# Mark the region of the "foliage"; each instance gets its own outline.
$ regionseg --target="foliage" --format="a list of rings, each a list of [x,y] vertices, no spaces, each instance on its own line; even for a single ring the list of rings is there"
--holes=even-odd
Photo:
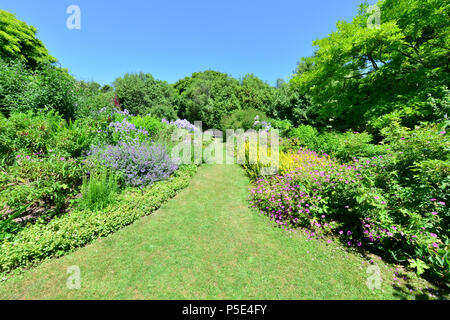
[[[67,71],[48,64],[43,64],[33,71],[27,70],[22,62],[16,62],[4,63],[0,61],[0,112],[7,116],[16,112],[26,112],[31,111],[36,112],[40,110],[46,112],[50,110],[54,110],[60,113],[66,119],[70,119],[74,117],[75,109],[77,100],[76,91],[76,81]]]
[[[369,13],[367,4],[361,6],[359,14],[349,23],[341,21],[337,23],[337,30],[325,38],[314,42],[317,49],[314,56],[310,58],[310,67],[298,71],[291,84],[310,94],[320,116],[321,123],[326,124],[329,118],[334,118],[337,128],[357,128],[393,112],[401,119],[403,124],[412,127],[420,121],[435,120],[436,116],[429,101],[429,95],[438,100],[444,95],[443,86],[449,87],[449,67],[448,44],[450,33],[448,19],[450,6],[446,3],[438,0],[384,0],[377,4],[381,11],[381,26],[372,28],[368,27]]]
[[[343,161],[348,161],[355,157],[371,157],[381,155],[386,153],[385,148],[381,145],[376,145],[372,144],[372,136],[365,132],[362,133],[349,131],[345,133],[329,132],[319,133],[318,130],[311,126],[307,125],[303,125],[291,130],[289,134],[290,137],[289,144],[285,145],[285,149],[298,149],[299,147],[303,147],[332,155],[337,158]]]
[[[234,111],[227,116],[222,119],[220,127],[222,131],[229,129],[237,130],[242,129],[246,131],[254,128],[255,123],[255,119],[258,118],[258,121],[265,122],[269,121],[269,119],[263,112],[256,109],[249,108],[251,109],[239,110]]]
[[[193,132],[197,130],[197,129],[194,124],[190,123],[188,120],[184,119],[178,119],[175,121],[171,121],[170,123],[167,119],[163,118],[161,122],[166,124],[167,125],[175,126],[176,128],[180,129],[184,129],[190,132]]]
[[[154,79],[151,74],[140,73],[138,74],[126,74],[121,78],[117,78],[114,82],[114,86],[121,108],[129,110],[132,114],[145,116],[146,115],[150,115],[154,117],[161,118],[175,119],[177,114],[175,90],[166,82]]]
[[[7,272],[19,267],[25,266],[53,257],[59,257],[100,237],[104,237],[134,222],[144,216],[151,214],[169,199],[173,197],[181,190],[189,186],[190,178],[196,173],[196,165],[183,166],[169,180],[159,182],[149,187],[144,188],[141,192],[129,192],[120,196],[116,203],[94,214],[89,210],[75,210],[69,215],[65,215],[54,219],[48,223],[40,222],[30,226],[17,234],[14,238],[5,240],[0,243],[0,272]]]
[[[5,61],[18,60],[22,61],[29,67],[34,68],[41,63],[56,62],[56,59],[49,55],[48,51],[40,40],[36,38],[37,29],[32,26],[27,25],[26,23],[19,20],[12,14],[3,10],[0,10],[0,59],[4,59]]]
[[[82,198],[80,205],[81,208],[97,211],[104,209],[115,201],[119,189],[118,178],[114,172],[105,169],[101,169],[90,173],[89,179],[85,176],[83,179],[83,184],[81,188]]]
[[[110,113],[114,111],[115,108],[114,101],[115,94],[112,89],[108,89],[108,87],[102,87],[97,83],[93,82],[87,83],[80,81],[77,85],[77,100],[75,110],[75,119],[84,118],[97,118],[101,113],[108,112]]]
[[[18,154],[16,163],[0,173],[0,206],[7,219],[6,222],[1,222],[6,224],[29,209],[35,207],[51,209],[57,214],[67,203],[67,198],[77,193],[77,187],[80,183],[82,178],[82,170],[80,162],[73,159],[67,159],[55,154],[47,156]]]
[[[180,95],[179,106],[179,117],[184,118],[192,123],[201,120],[205,129],[219,128],[221,119],[231,112],[240,108],[240,104],[237,93],[239,81],[225,74],[218,72],[209,70],[204,72],[194,73],[192,76],[179,81],[174,86]]]
[[[95,166],[100,165],[111,169],[119,173],[127,186],[137,187],[141,188],[152,184],[157,181],[167,179],[173,172],[177,170],[177,165],[172,162],[164,146],[157,144],[150,144],[134,140],[130,141],[121,141],[116,145],[110,145],[100,148],[94,147],[89,151],[90,161],[90,166]]]

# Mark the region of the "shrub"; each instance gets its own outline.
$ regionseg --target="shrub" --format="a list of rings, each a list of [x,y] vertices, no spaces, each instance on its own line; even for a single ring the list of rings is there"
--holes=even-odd
[[[371,135],[365,132],[362,133],[349,131],[345,133],[329,132],[319,133],[314,127],[307,125],[303,125],[291,130],[289,137],[291,138],[290,145],[286,146],[287,149],[297,149],[301,147],[329,154],[343,161],[349,161],[354,157],[371,157],[381,155],[386,153],[385,148],[380,145],[371,144],[373,139]]]
[[[26,155],[41,154],[47,154],[51,147],[56,130],[60,127],[64,126],[64,121],[60,116],[53,112],[49,112],[45,114],[41,113],[34,114],[33,112],[21,113],[14,114],[8,119],[4,118],[0,120],[0,154],[3,159],[7,158],[10,165],[18,153],[22,152]]]
[[[293,128],[292,123],[288,120],[270,120],[271,124],[274,129],[278,129],[281,137],[287,137]]]
[[[51,65],[45,64],[40,66],[34,71],[29,71],[19,62],[13,62],[9,64],[0,63],[0,111],[7,116],[15,112],[23,112],[43,110],[45,111],[52,110],[56,111],[66,119],[73,118],[77,100],[75,79],[64,70]]]
[[[183,129],[188,131],[190,132],[194,132],[196,129],[195,125],[189,122],[188,120],[184,119],[178,119],[174,121],[169,122],[167,119],[163,118],[161,122],[164,124],[173,126],[179,129]]]
[[[228,129],[234,129],[232,130],[242,129],[246,131],[254,128],[255,123],[255,119],[261,122],[268,122],[269,119],[267,117],[263,112],[255,109],[249,108],[251,109],[245,109],[233,111],[231,114],[223,118],[221,122],[221,128],[224,132]]]
[[[152,184],[157,181],[166,179],[177,169],[177,165],[170,159],[165,147],[159,144],[149,144],[135,141],[119,142],[117,146],[111,145],[100,148],[96,147],[92,148],[89,153],[91,166],[101,165],[114,170],[120,173],[126,185],[134,187],[142,187]]]
[[[58,213],[66,204],[67,198],[76,194],[82,179],[82,167],[80,162],[73,159],[66,159],[58,155],[42,156],[18,154],[16,163],[5,171],[0,172],[0,208],[6,211],[9,221],[17,217],[30,208],[35,207],[40,207],[47,210],[52,209],[53,213]]]

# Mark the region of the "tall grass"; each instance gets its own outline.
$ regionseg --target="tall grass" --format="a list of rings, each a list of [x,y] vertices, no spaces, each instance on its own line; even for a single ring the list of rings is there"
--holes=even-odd
[[[83,180],[82,191],[82,198],[80,204],[82,208],[94,211],[101,210],[114,202],[119,190],[119,180],[116,174],[114,174],[111,170],[105,169],[101,169],[91,173],[89,179],[85,176]]]

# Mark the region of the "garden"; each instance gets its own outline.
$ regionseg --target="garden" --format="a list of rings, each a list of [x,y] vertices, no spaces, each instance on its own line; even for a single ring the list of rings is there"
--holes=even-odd
[[[206,284],[210,279],[202,279],[211,272],[230,285],[222,290],[229,297],[271,298],[270,290],[276,282],[275,298],[296,298],[292,284],[300,285],[301,298],[394,298],[385,294],[375,295],[353,283],[357,278],[365,288],[365,274],[354,276],[361,264],[373,264],[374,257],[396,271],[391,287],[406,287],[408,277],[434,288],[432,293],[418,298],[448,298],[450,275],[450,156],[449,25],[450,5],[438,0],[385,0],[378,3],[383,15],[379,28],[369,28],[366,23],[370,14],[365,3],[351,22],[339,22],[335,31],[313,43],[316,49],[313,56],[301,58],[289,83],[280,79],[274,87],[252,74],[237,79],[227,74],[210,70],[195,73],[172,84],[155,78],[149,73],[127,73],[108,85],[79,80],[59,65],[36,35],[37,29],[0,9],[0,285],[20,288],[30,285],[30,279],[21,283],[20,277],[41,270],[51,273],[51,263],[75,259],[81,250],[97,250],[111,241],[110,250],[119,257],[124,246],[144,248],[167,245],[171,249],[165,253],[151,251],[156,263],[152,270],[168,283],[178,278],[164,273],[167,262],[174,271],[178,265],[199,270],[198,281]],[[238,165],[211,164],[204,158],[195,158],[196,150],[204,151],[215,141],[208,139],[196,144],[195,136],[213,128],[225,133],[228,129],[279,133],[279,146],[256,144],[259,153],[278,152],[278,172],[272,175],[264,174],[265,163],[259,157],[251,162],[251,141],[244,142],[244,161]],[[270,274],[275,266],[264,258],[273,254],[275,262],[287,273],[306,257],[306,254],[340,266],[332,271],[306,264],[304,277],[322,278],[322,284],[311,281],[308,287]],[[179,288],[156,295],[147,288],[138,289],[155,298],[187,298],[192,291],[197,298],[220,297],[220,293],[195,281],[197,274],[179,275],[191,290]],[[241,279],[244,283],[261,272],[254,294],[231,278]],[[342,277],[342,288],[353,286],[347,297],[329,288]],[[193,152],[181,160],[175,152],[183,140]],[[122,268],[123,261],[141,261],[135,255],[113,262]],[[221,274],[215,267],[220,263],[231,268]],[[255,267],[253,257],[259,253],[261,265]],[[193,255],[177,256],[182,247]],[[137,238],[143,229],[151,240]],[[417,288],[407,286],[407,298]],[[291,240],[291,234],[299,234],[302,240]],[[405,272],[400,284],[399,267]],[[136,262],[126,268],[142,268]],[[224,242],[237,246],[232,251]],[[99,297],[93,288],[90,296]],[[341,261],[340,255],[352,256]],[[36,298],[42,288],[37,285]],[[199,120],[204,128],[195,127]],[[260,247],[266,242],[270,249]]]

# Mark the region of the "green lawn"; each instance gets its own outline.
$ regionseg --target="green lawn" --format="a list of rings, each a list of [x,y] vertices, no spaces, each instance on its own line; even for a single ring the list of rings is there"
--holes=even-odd
[[[205,165],[200,168],[191,185],[153,214],[106,238],[101,239],[62,258],[48,261],[0,284],[0,299],[7,299],[394,299],[399,298],[399,292],[393,289],[391,281],[392,273],[383,263],[379,262],[385,279],[381,290],[369,290],[366,285],[366,262],[358,255],[345,251],[337,244],[328,244],[324,241],[308,241],[302,233],[290,233],[274,227],[268,219],[249,209],[247,203],[249,181],[239,166],[215,165]],[[81,290],[69,290],[66,285],[68,266],[78,265],[81,270]]]

